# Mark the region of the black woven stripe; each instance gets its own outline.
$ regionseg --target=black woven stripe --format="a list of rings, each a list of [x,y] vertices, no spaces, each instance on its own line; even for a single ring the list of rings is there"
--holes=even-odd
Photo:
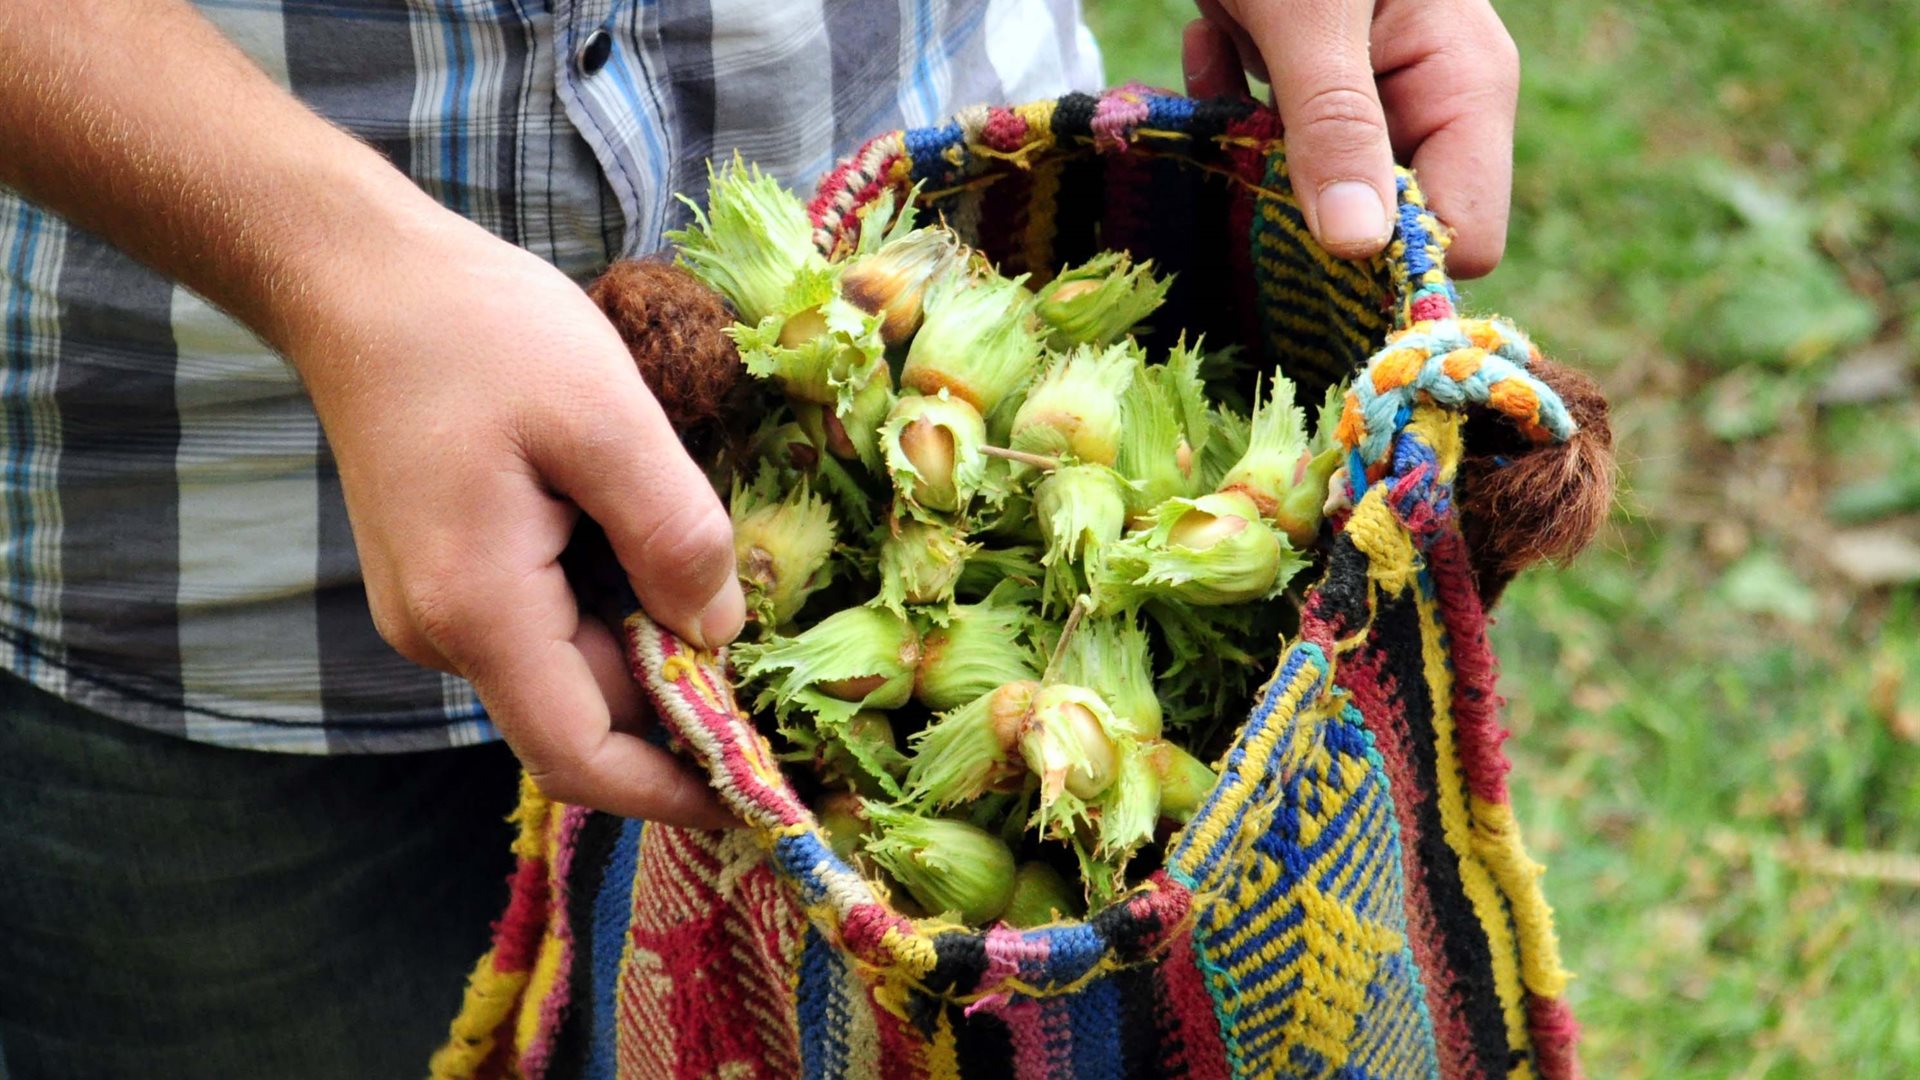
[[[1210,138],[1224,134],[1233,123],[1251,114],[1257,107],[1257,103],[1246,97],[1195,100],[1187,130],[1197,138]]]
[[[565,1012],[557,1032],[548,1075],[555,1077],[580,1076],[590,1050],[595,1018],[591,1007],[594,997],[591,943],[595,903],[623,826],[620,817],[593,811],[582,824],[576,839],[568,876],[567,917],[577,943],[568,975],[570,1008]]]
[[[1156,988],[1152,966],[1142,965],[1122,969],[1111,978],[1120,996],[1121,1027],[1117,1034],[1120,1044],[1124,1076],[1128,1078],[1156,1078],[1164,1075],[1162,1065],[1164,1049],[1157,1024],[1158,1013]]]
[[[1437,747],[1431,691],[1426,681],[1418,611],[1411,596],[1404,594],[1381,600],[1368,645],[1384,657],[1382,671],[1392,678],[1419,793],[1394,791],[1394,799],[1403,807],[1411,805],[1420,827],[1416,849],[1438,933],[1446,971],[1421,973],[1429,982],[1430,1000],[1456,1000],[1469,1028],[1475,1060],[1475,1077],[1505,1077],[1509,1053],[1505,1023],[1494,979],[1490,944],[1463,887],[1456,856],[1444,838],[1437,794]]]
[[[1056,104],[1051,123],[1053,131],[1057,138],[1090,137],[1092,133],[1091,126],[1098,103],[1097,97],[1075,91],[1060,98]]]
[[[943,999],[917,991],[911,991],[907,996],[904,1007],[908,1019],[922,1039],[930,1042],[935,1034],[941,1013],[947,1006]]]
[[[1102,223],[1107,215],[1104,170],[1107,162],[1104,156],[1089,156],[1080,159],[1068,158],[1061,172],[1059,188],[1054,209],[1056,230],[1051,270],[1083,262],[1108,246],[1102,239]]]
[[[1007,1080],[1015,1056],[1010,1030],[1000,1019],[981,1010],[968,1017],[961,1008],[949,1007],[948,1014],[955,1027],[955,1049],[960,1074],[964,1080]]]
[[[1153,210],[1143,223],[1147,236],[1147,252],[1162,274],[1176,269],[1164,303],[1147,321],[1154,332],[1143,341],[1155,353],[1173,346],[1184,331],[1190,341],[1203,324],[1198,311],[1217,306],[1217,282],[1210,282],[1208,272],[1226,264],[1225,247],[1209,250],[1195,246],[1204,239],[1201,212],[1221,209],[1202,197],[1206,175],[1181,157],[1159,156],[1148,159],[1145,170]]]
[[[932,940],[937,960],[934,967],[924,980],[925,987],[934,994],[943,994],[956,989],[969,990],[976,986],[987,969],[988,959],[984,934],[955,931],[939,934]]]
[[[1137,913],[1127,904],[1116,904],[1094,915],[1090,921],[1092,927],[1107,943],[1114,957],[1124,963],[1141,958],[1162,939],[1163,921],[1151,908]]]
[[[1336,639],[1347,636],[1365,622],[1370,589],[1367,558],[1344,533],[1336,536],[1328,560],[1328,570],[1322,581],[1315,587],[1310,604],[1311,613],[1329,624]]]

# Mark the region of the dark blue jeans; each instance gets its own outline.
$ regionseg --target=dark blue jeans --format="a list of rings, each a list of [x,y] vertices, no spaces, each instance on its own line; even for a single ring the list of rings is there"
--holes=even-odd
[[[487,946],[489,923],[504,905],[516,773],[511,755],[501,745],[397,756],[309,757],[219,749],[137,729],[66,704],[8,676],[0,676],[0,1080],[163,1078],[382,1080],[421,1077],[460,1002],[464,975]]]

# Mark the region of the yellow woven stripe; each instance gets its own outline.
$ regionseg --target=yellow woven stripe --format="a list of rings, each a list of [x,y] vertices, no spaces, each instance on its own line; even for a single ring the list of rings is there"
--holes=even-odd
[[[1337,816],[1345,801],[1353,797],[1350,789],[1339,790],[1325,782],[1316,782],[1322,808],[1320,819],[1303,813],[1297,816],[1301,848],[1315,844],[1327,821]],[[1268,927],[1290,908],[1282,903],[1268,906],[1230,938],[1209,948],[1223,956],[1238,951],[1247,940],[1263,935]],[[1243,895],[1261,895],[1270,891],[1279,871],[1278,863],[1268,858],[1255,858],[1245,863],[1239,892]],[[1243,977],[1254,965],[1282,954],[1299,934],[1296,927],[1230,970],[1236,979]],[[1317,882],[1329,863],[1343,854],[1352,854],[1352,846],[1336,845],[1305,871],[1302,881]],[[1323,743],[1315,740],[1308,754],[1307,767],[1323,774],[1340,764],[1327,752]],[[1365,860],[1350,859],[1340,878],[1344,880],[1354,865]],[[1220,909],[1216,908],[1217,927],[1224,927],[1229,920],[1220,916]]]
[[[1386,500],[1386,485],[1375,485],[1366,494],[1350,516],[1346,534],[1358,550],[1367,557],[1369,577],[1387,594],[1397,594],[1414,589],[1416,573],[1420,565],[1411,537],[1394,516]]]
[[[519,827],[510,848],[517,857],[529,859],[538,859],[547,857],[546,832],[552,804],[540,791],[530,776],[523,771],[519,783],[519,803],[508,820]]]
[[[546,925],[516,1018],[516,1045],[523,1049],[531,1045],[538,1036],[542,1022],[543,1004],[560,980],[567,947],[554,932],[555,925],[550,917]],[[546,818],[542,846],[548,860],[548,896],[557,898],[564,884],[557,861],[550,856],[558,847],[565,818],[565,814],[548,812]]]
[[[429,1080],[470,1080],[494,1050],[496,1037],[525,987],[527,976],[525,971],[503,972],[495,969],[494,954],[490,949],[478,963],[469,977],[460,1010],[452,1024],[448,1041],[433,1054],[429,1062]]]
[[[1291,265],[1269,257],[1256,259],[1263,280],[1262,293],[1265,317],[1273,323],[1309,339],[1329,337],[1329,331],[1349,345],[1354,355],[1364,356],[1375,347],[1378,337],[1377,329],[1368,324],[1356,324],[1336,315],[1325,291],[1308,289],[1285,283],[1309,272],[1303,264]],[[1320,359],[1322,366],[1345,365],[1345,357],[1328,356]]]
[[[1325,337],[1329,328],[1336,329],[1351,342],[1357,342],[1356,356],[1365,356],[1372,344],[1348,327],[1343,327],[1317,313],[1302,313],[1270,304],[1265,311],[1265,319],[1280,331],[1290,332],[1308,340]],[[1305,358],[1324,371],[1340,370],[1337,375],[1347,375],[1338,356],[1287,356],[1288,364]],[[1281,272],[1270,259],[1261,259],[1261,272],[1271,276]],[[1299,297],[1308,298],[1309,294],[1300,291]],[[1266,290],[1271,294],[1280,290]]]
[[[1474,821],[1473,846],[1506,895],[1519,938],[1522,979],[1530,992],[1544,998],[1557,998],[1563,994],[1571,977],[1562,965],[1551,910],[1539,885],[1544,868],[1526,854],[1511,805],[1503,802],[1490,802],[1469,796],[1469,807]]]
[[[1344,288],[1326,289],[1322,295],[1330,298],[1357,327],[1384,328],[1384,319],[1379,312],[1356,298],[1374,296],[1379,293],[1379,286],[1371,271],[1372,263],[1362,264],[1334,257],[1323,250],[1303,222],[1288,214],[1274,200],[1263,200],[1260,207],[1261,217],[1290,238],[1295,250],[1303,254],[1316,270]],[[1371,343],[1369,338],[1363,340],[1363,344]]]
[[[957,1041],[952,1022],[952,1010],[943,1008],[939,1017],[932,1042],[925,1055],[925,1069],[928,1080],[962,1080],[957,1052]]]
[[[1359,264],[1336,257],[1325,251],[1305,226],[1304,217],[1297,218],[1285,212],[1281,199],[1263,199],[1259,208],[1262,217],[1282,230],[1293,242],[1292,247],[1310,258],[1321,273],[1364,294],[1374,293],[1378,289],[1368,271]],[[1290,178],[1286,163],[1281,160],[1268,182]]]
[[[1503,895],[1474,849],[1472,821],[1469,817],[1464,779],[1459,768],[1453,716],[1451,712],[1452,674],[1435,605],[1431,597],[1415,594],[1420,626],[1425,678],[1431,692],[1436,748],[1436,791],[1443,836],[1458,863],[1462,887],[1488,940],[1495,988],[1507,1026],[1508,1046],[1519,1047],[1529,1045],[1516,944]]]
[[[532,1045],[539,1035],[543,1019],[542,1004],[555,989],[562,974],[562,962],[566,951],[563,942],[550,933],[542,939],[532,972],[527,980],[516,1020],[515,1034],[516,1046],[523,1050]]]
[[[528,984],[528,971],[496,971],[491,948],[479,961],[470,974],[460,1010],[450,1026],[449,1040],[429,1060],[431,1080],[462,1080],[473,1075],[494,1048],[497,1033],[504,1027]],[[552,813],[553,803],[542,794],[530,777],[523,772],[519,781],[519,802],[508,820],[517,827],[510,849],[518,859],[549,859],[549,825],[557,816]]]
[[[1050,99],[1017,106],[1013,109],[1014,113],[1027,122],[1028,128],[1026,138],[1027,144],[1043,147],[1053,146],[1056,140],[1052,126],[1052,120],[1057,104],[1055,100]]]
[[[1366,843],[1371,841],[1359,834],[1359,823],[1355,823],[1356,857],[1349,859],[1330,884],[1331,891],[1336,895],[1347,895],[1350,883],[1357,875],[1375,868],[1367,859],[1358,856],[1364,851]],[[1342,770],[1350,769],[1359,770],[1370,767],[1365,763],[1346,758],[1338,763]],[[1365,780],[1357,779],[1349,782],[1342,777],[1342,786],[1351,793]],[[1390,816],[1391,810],[1382,810]]]
[[[1309,943],[1302,956],[1326,955],[1328,944],[1336,933],[1344,939],[1353,940],[1356,936],[1373,943],[1382,952],[1396,952],[1404,942],[1403,936],[1379,924],[1358,918],[1348,906],[1327,896],[1305,879],[1262,914],[1259,924],[1263,929],[1298,904],[1307,903],[1308,890],[1320,902],[1301,923],[1277,936],[1227,970],[1235,983],[1256,1000],[1260,997],[1259,988],[1284,982],[1300,962],[1300,958],[1256,982],[1246,981],[1262,966],[1283,954],[1304,936]],[[1228,955],[1243,941],[1254,934],[1245,933],[1234,936],[1233,942],[1209,946],[1209,951],[1218,955]]]
[[[937,962],[937,956],[930,937],[918,934],[908,934],[893,926],[882,934],[882,944],[902,965],[909,974],[917,979],[932,971]]]

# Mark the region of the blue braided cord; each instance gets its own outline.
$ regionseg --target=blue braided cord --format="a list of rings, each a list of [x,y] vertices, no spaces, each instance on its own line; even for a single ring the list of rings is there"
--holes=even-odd
[[[1397,477],[1407,476],[1423,465],[1437,465],[1437,456],[1431,446],[1419,439],[1409,435],[1396,443],[1393,453],[1393,461],[1392,474]]]
[[[1357,506],[1368,490],[1369,484],[1365,460],[1360,450],[1357,448],[1350,451],[1347,466],[1347,475],[1349,483],[1349,503]]]
[[[1417,394],[1424,393],[1443,406],[1456,409],[1487,402],[1492,385],[1515,378],[1531,388],[1539,402],[1539,422],[1555,439],[1565,441],[1577,428],[1560,397],[1526,370],[1531,350],[1524,336],[1507,324],[1500,324],[1501,342],[1468,378],[1455,380],[1444,371],[1447,354],[1473,346],[1454,321],[1450,320],[1395,337],[1381,352],[1414,349],[1428,354],[1420,371],[1410,383],[1382,394],[1373,388],[1372,380],[1364,375],[1355,382],[1354,391],[1367,430],[1359,451],[1368,463],[1380,461],[1387,454],[1394,436],[1411,418],[1411,406]]]
[[[1426,210],[1406,197],[1411,183],[1411,176],[1403,170],[1396,175],[1398,235],[1404,243],[1403,261],[1411,284],[1419,287],[1425,274],[1437,267],[1430,251],[1436,246],[1434,238],[1422,220]],[[1450,279],[1446,279],[1440,287],[1454,306],[1458,307],[1458,297]]]
[[[1165,130],[1185,130],[1194,115],[1194,102],[1188,98],[1153,94],[1146,97],[1148,115],[1145,124],[1150,127]]]
[[[904,146],[913,163],[912,176],[917,182],[954,175],[955,166],[945,158],[945,151],[956,146],[964,147],[964,133],[958,121],[951,121],[941,126],[910,129],[902,133]]]
[[[1394,508],[1403,519],[1421,502],[1428,502],[1436,514],[1445,515],[1451,511],[1452,486],[1438,484],[1438,457],[1433,448],[1425,442],[1409,434],[1395,443],[1392,473],[1395,477],[1407,477],[1424,466],[1428,469],[1420,482],[1403,491],[1390,491],[1390,497],[1398,497]]]
[[[799,886],[804,904],[819,904],[828,896],[828,879],[837,871],[843,874],[852,874],[825,843],[815,834],[810,832],[782,837],[774,843],[773,852],[791,879]]]

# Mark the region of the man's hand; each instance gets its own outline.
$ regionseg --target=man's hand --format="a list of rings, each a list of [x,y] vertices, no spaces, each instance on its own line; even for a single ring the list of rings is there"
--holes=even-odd
[[[0,14],[0,179],[187,285],[237,316],[287,356],[308,386],[337,459],[375,618],[383,634],[408,657],[470,678],[492,718],[548,795],[625,815],[707,827],[732,821],[700,778],[633,732],[644,711],[611,632],[581,614],[557,561],[582,510],[602,525],[649,614],[696,643],[717,647],[739,631],[745,608],[734,574],[729,521],[712,489],[682,451],[613,328],[581,291],[556,270],[440,207],[368,148],[314,115],[265,76],[182,0],[6,0]]]
[[[1504,251],[1512,174],[1511,150],[1519,75],[1518,50],[1486,0],[1197,0],[1205,19],[1188,26],[1183,49],[1189,94],[1206,97],[1247,91],[1243,70],[1269,81],[1285,128],[1290,174],[1311,231],[1328,251],[1346,258],[1367,258],[1381,251],[1391,234],[1395,159],[1414,167],[1433,211],[1457,233],[1446,262],[1452,276],[1471,279],[1493,270]]]
[[[634,732],[646,712],[615,636],[599,620],[581,615],[558,561],[583,510],[603,527],[647,612],[697,645],[718,646],[738,635],[744,616],[727,513],[701,472],[686,456],[615,331],[579,288],[542,261],[436,209],[384,236],[390,256],[342,259],[340,274],[321,273],[322,304],[309,303],[288,332],[287,353],[308,385],[337,460],[373,614],[382,635],[409,659],[469,678],[513,748],[547,795],[629,816],[711,826],[728,822],[704,784]]]

